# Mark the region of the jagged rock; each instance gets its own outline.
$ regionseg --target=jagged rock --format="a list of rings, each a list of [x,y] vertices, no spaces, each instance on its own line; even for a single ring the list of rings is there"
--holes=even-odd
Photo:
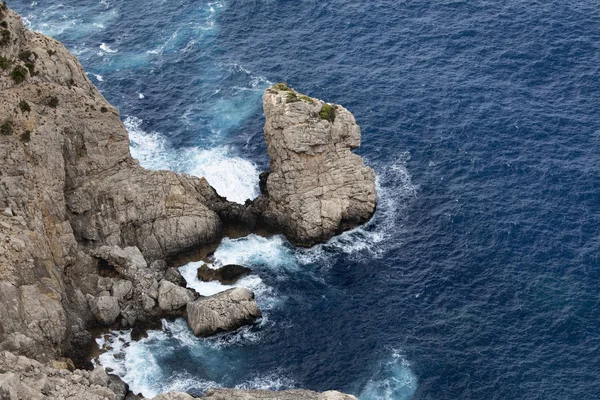
[[[209,400],[359,400],[354,396],[345,394],[335,391],[329,391],[321,393],[305,390],[268,391],[264,390],[249,390],[227,389],[209,389],[205,395],[204,399]]]
[[[192,301],[194,296],[185,288],[174,284],[166,280],[162,280],[159,287],[158,294],[158,300],[159,308],[165,311],[175,311],[186,305],[188,302]]]
[[[361,157],[351,152],[360,145],[360,129],[351,113],[340,105],[330,105],[319,100],[307,97],[283,85],[276,85],[263,94],[263,104],[266,121],[264,131],[270,162],[270,173],[267,179],[268,205],[262,216],[267,223],[278,226],[293,243],[306,246],[329,239],[335,234],[369,220],[375,211],[377,200],[374,170],[365,165]]]
[[[169,393],[161,394],[157,396],[150,400],[194,400],[194,397],[193,397],[188,394],[180,392],[171,392]]]
[[[0,321],[5,321],[0,332],[0,348],[11,349],[48,360],[73,350],[74,337],[90,327],[93,317],[87,302],[78,299],[75,292],[97,296],[97,263],[88,254],[90,249],[104,246],[137,247],[146,260],[161,259],[221,239],[223,225],[217,212],[228,214],[229,203],[218,195],[205,179],[163,171],[146,171],[130,156],[128,135],[116,109],[109,104],[89,80],[76,58],[56,40],[26,29],[21,18],[12,11],[1,8],[3,28],[12,40],[0,48],[0,55],[12,65],[5,71],[0,70],[0,125],[9,121],[12,134],[0,136],[0,222],[9,226],[12,241],[0,241],[0,284],[13,285],[11,289],[0,296]],[[16,82],[10,75],[15,67],[24,68],[24,81]],[[22,301],[23,287],[37,295]],[[35,74],[30,73],[24,59],[35,65]],[[21,112],[18,105],[26,101],[29,111]],[[142,307],[139,295],[134,294],[135,300]],[[128,278],[137,290],[137,281]],[[30,345],[23,345],[27,337]]]
[[[108,399],[117,400],[122,399],[126,396],[121,393],[124,383],[120,383],[119,395],[111,389],[113,381],[99,380],[92,382],[87,378],[93,376],[88,371],[78,370],[71,372],[67,370],[58,370],[49,365],[45,366],[34,360],[23,357],[17,357],[9,352],[0,352],[0,370],[5,371],[11,368],[12,372],[0,374],[0,399],[29,399],[33,400],[52,399],[68,399],[104,400]],[[18,361],[20,368],[15,368],[14,363]],[[120,381],[116,376],[113,380]]]
[[[201,280],[205,282],[217,280],[223,284],[229,285],[235,283],[241,277],[252,272],[252,269],[239,265],[232,264],[226,265],[217,269],[211,268],[208,265],[204,264],[197,269],[197,277]]]
[[[121,248],[117,246],[102,246],[90,252],[95,257],[107,262],[106,268],[114,268],[115,271],[122,276],[130,278],[135,276],[135,275],[139,270],[147,268],[148,265],[141,251],[136,247],[131,247]]]
[[[126,300],[127,299],[131,299],[133,291],[133,284],[128,280],[120,280],[113,284],[111,289],[112,295],[120,301]]]
[[[102,296],[90,299],[89,301],[91,310],[94,316],[99,323],[103,325],[108,326],[115,322],[120,313],[120,309],[118,301],[116,297],[110,296]]]
[[[170,267],[172,268],[167,269],[164,276],[164,279],[173,283],[179,286],[181,286],[185,287],[186,285],[186,281],[183,277],[178,269],[174,267]]]
[[[91,384],[94,384],[100,386],[108,386],[110,380],[103,367],[96,367],[90,374],[89,380]]]
[[[193,302],[187,303],[187,309],[188,323],[195,335],[205,337],[221,332],[234,330],[244,325],[250,324],[262,316],[254,299],[254,295],[250,290],[243,288],[233,288],[209,297],[201,298]]]

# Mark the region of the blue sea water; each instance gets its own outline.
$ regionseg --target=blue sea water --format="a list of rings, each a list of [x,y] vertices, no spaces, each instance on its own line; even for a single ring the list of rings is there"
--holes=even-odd
[[[136,390],[150,396],[163,390],[179,389],[199,393],[209,387],[338,389],[363,399],[600,399],[600,21],[598,1],[447,0],[433,1],[346,0],[316,1],[267,0],[167,1],[162,0],[29,2],[14,0],[8,4],[22,14],[30,26],[62,41],[80,60],[105,97],[119,108],[132,137],[132,153],[148,168],[165,168],[205,176],[223,194],[239,202],[257,194],[257,173],[268,165],[262,133],[261,92],[273,82],[285,81],[304,93],[347,106],[363,129],[361,153],[377,172],[381,203],[371,223],[310,250],[293,249],[282,237],[226,239],[214,255],[216,263],[239,262],[251,266],[256,273],[239,283],[254,289],[266,316],[260,326],[210,339],[195,339],[182,321],[171,321],[142,341],[131,342],[128,332],[116,332],[107,340],[113,348],[100,362],[115,369]],[[191,285],[207,293],[223,289],[192,282],[194,264],[182,267]]]

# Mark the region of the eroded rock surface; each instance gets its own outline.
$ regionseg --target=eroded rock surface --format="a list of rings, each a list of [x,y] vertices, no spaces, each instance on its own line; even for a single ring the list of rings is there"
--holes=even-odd
[[[218,268],[212,268],[205,264],[202,264],[197,271],[197,278],[205,282],[212,281],[218,281],[223,284],[228,285],[235,283],[243,276],[251,273],[252,269],[239,265],[231,264]]]
[[[209,336],[221,332],[234,330],[244,325],[253,323],[256,319],[261,317],[262,315],[254,299],[254,295],[250,290],[243,288],[235,288],[207,297],[201,298],[193,302],[188,303],[187,308],[188,323],[195,335],[200,336]]]
[[[340,105],[333,105],[305,96],[282,84],[277,84],[263,94],[263,106],[266,119],[264,131],[270,161],[270,172],[262,191],[268,195],[268,205],[262,216],[267,224],[279,226],[293,243],[306,246],[329,239],[334,235],[368,220],[374,213],[377,202],[374,170],[365,165],[361,157],[352,152],[360,143],[360,129],[351,113]]]
[[[77,60],[56,40],[26,29],[18,15],[2,6],[0,10],[1,30],[10,39],[0,44],[0,180],[0,248],[0,348],[25,353],[45,360],[90,342],[89,327],[97,322],[107,325],[115,322],[116,302],[125,321],[134,322],[137,310],[154,308],[159,283],[164,271],[152,271],[145,262],[160,259],[220,239],[223,223],[216,210],[226,215],[230,204],[218,195],[204,179],[162,171],[146,171],[130,156],[128,135],[117,110],[108,103],[89,80]],[[116,268],[110,282],[99,283],[99,264],[104,260]],[[101,254],[101,247],[121,249],[122,254]],[[123,257],[129,258],[130,265],[121,263]]]
[[[54,399],[119,400],[124,399],[128,389],[117,377],[107,375],[101,367],[93,371],[58,369],[49,364],[44,364],[29,358],[5,351],[0,353],[0,369],[5,372],[0,373],[0,398],[9,400],[26,399],[31,400]]]

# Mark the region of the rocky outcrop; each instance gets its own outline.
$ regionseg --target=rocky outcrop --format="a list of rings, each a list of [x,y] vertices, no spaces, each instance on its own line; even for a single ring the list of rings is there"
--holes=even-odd
[[[210,389],[203,398],[207,400],[359,400],[354,396],[345,394],[335,391],[329,391],[321,393],[305,390],[270,391],[262,390],[248,390],[226,389]]]
[[[351,152],[360,145],[360,129],[351,113],[341,106],[327,103],[301,94],[283,84],[278,84],[264,92],[263,104],[266,121],[264,131],[270,162],[270,173],[262,190],[268,197],[268,204],[262,218],[269,225],[279,226],[291,242],[306,247],[328,239],[334,235],[369,220],[376,208],[377,200],[374,170],[365,165],[361,157]]]
[[[195,398],[186,393],[176,392],[162,394],[153,398],[152,400],[199,400],[203,399],[208,400],[358,400],[356,397],[335,391],[329,391],[321,393],[305,390],[268,391],[264,390],[250,390],[228,389],[209,389],[204,397],[199,398]]]
[[[201,298],[193,302],[188,303],[187,308],[188,323],[195,335],[200,336],[209,336],[221,332],[234,330],[244,325],[252,323],[262,315],[254,299],[254,295],[250,290],[243,288],[234,288],[209,297]]]
[[[53,399],[120,400],[124,399],[128,391],[127,386],[116,377],[107,375],[101,367],[93,371],[58,369],[23,356],[19,356],[6,351],[0,353],[0,398],[9,400],[26,399],[34,400]]]
[[[204,282],[213,281],[218,281],[223,284],[228,285],[236,283],[242,276],[252,273],[252,269],[239,265],[232,264],[217,268],[212,268],[205,264],[202,264],[197,271],[197,278]]]
[[[168,311],[174,311],[179,309],[194,299],[194,295],[188,290],[183,287],[174,284],[163,279],[160,284],[158,292],[158,303],[161,310]]]
[[[0,349],[30,352],[43,359],[51,358],[90,342],[89,328],[97,322],[107,324],[113,322],[116,298],[124,321],[135,321],[137,310],[152,309],[161,276],[146,266],[146,262],[164,258],[220,239],[223,222],[215,210],[226,215],[230,203],[218,196],[204,179],[162,171],[146,171],[130,156],[128,135],[117,110],[108,103],[89,80],[77,60],[56,40],[26,29],[17,14],[3,7],[0,13],[2,35],[9,39],[0,43],[0,210],[0,283],[3,288],[0,300]],[[121,248],[125,253],[134,248],[138,253],[132,265],[122,267],[118,259],[108,260],[99,253],[102,246]],[[116,266],[112,280],[125,279],[133,284],[114,282],[114,289],[104,293],[98,275],[104,262]],[[131,276],[137,269],[139,277]]]
[[[218,195],[205,179],[163,171],[145,171],[129,153],[129,137],[116,109],[108,103],[89,80],[77,60],[57,41],[25,28],[20,17],[0,3],[0,352],[6,350],[45,362],[68,354],[79,366],[87,359],[92,329],[99,326],[129,327],[165,316],[183,316],[186,307],[194,333],[202,336],[237,328],[261,316],[250,290],[236,289],[196,301],[197,294],[183,288],[183,282],[177,270],[169,269],[165,259],[219,240],[226,224],[239,224],[251,230],[258,221],[282,229],[293,242],[306,246],[369,218],[377,199],[369,185],[373,173],[349,150],[359,145],[358,129],[350,113],[336,105],[335,120],[328,113],[323,120],[318,114],[326,107],[321,101],[299,97],[309,107],[289,99],[294,91],[274,89],[265,94],[266,136],[271,160],[271,174],[261,176],[262,196],[246,205],[233,204]],[[107,388],[102,372],[58,372],[35,365],[23,375],[17,367],[1,367],[13,361],[14,354],[0,353],[0,368],[8,373],[0,374],[0,397],[40,398],[40,393],[50,398],[122,398],[123,386],[111,379]],[[312,175],[311,190],[307,190],[307,172]],[[306,132],[309,136],[298,139],[293,132]],[[46,375],[50,382],[47,388],[44,381],[38,371]],[[352,175],[358,183],[350,182]]]

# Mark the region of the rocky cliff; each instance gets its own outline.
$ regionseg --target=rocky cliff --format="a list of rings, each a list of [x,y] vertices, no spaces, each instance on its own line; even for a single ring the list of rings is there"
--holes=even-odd
[[[220,240],[225,226],[236,223],[251,231],[259,223],[275,231],[283,231],[295,244],[310,245],[367,220],[375,210],[376,198],[373,171],[350,151],[360,143],[360,131],[351,114],[340,106],[333,106],[307,97],[293,102],[292,95],[302,97],[292,90],[272,88],[265,93],[266,138],[271,159],[271,173],[266,180],[265,193],[246,205],[235,204],[218,195],[205,179],[163,171],[144,170],[130,154],[128,135],[116,109],[109,104],[88,79],[78,61],[57,41],[25,28],[19,16],[0,3],[0,349],[7,360],[12,359],[13,353],[47,363],[67,355],[83,365],[92,339],[91,330],[99,326],[126,327],[139,326],[162,317],[186,315],[186,305],[195,310],[194,330],[206,334],[247,324],[260,315],[251,293],[206,301],[184,287],[176,268],[168,268],[167,258]],[[228,311],[237,321],[214,317],[211,307]],[[86,382],[85,371],[70,380]],[[14,377],[0,376],[11,387]]]
[[[268,196],[268,205],[262,216],[269,224],[280,227],[290,241],[298,245],[309,246],[328,239],[334,235],[369,220],[375,211],[377,200],[374,170],[365,165],[361,157],[351,151],[360,146],[360,129],[351,113],[340,105],[330,104],[301,94],[283,84],[278,84],[264,92],[263,105],[266,119],[264,131],[270,161],[270,173],[266,181],[266,192]]]

